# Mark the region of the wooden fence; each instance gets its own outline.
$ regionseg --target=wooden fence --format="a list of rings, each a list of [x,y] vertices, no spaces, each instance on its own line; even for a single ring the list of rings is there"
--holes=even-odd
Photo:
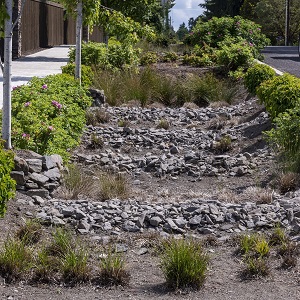
[[[75,21],[70,18],[66,19],[63,7],[59,4],[46,0],[26,0],[21,19],[14,30],[13,39],[13,58],[17,58],[24,55],[41,50],[39,49],[65,44],[75,44],[76,36],[76,31],[75,33],[76,26]],[[93,41],[99,42],[103,42],[103,34],[101,30],[95,27],[92,34],[88,38]],[[20,8],[21,0],[15,0],[15,9],[13,18],[15,18]],[[3,58],[3,40],[0,40],[0,54]]]

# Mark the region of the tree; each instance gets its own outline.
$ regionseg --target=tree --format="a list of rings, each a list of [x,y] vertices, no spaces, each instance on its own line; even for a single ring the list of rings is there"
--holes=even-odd
[[[283,44],[285,35],[285,6],[286,2],[283,0],[260,0],[255,7],[255,13],[257,16],[256,22],[260,24],[264,33],[270,38],[273,44]],[[290,21],[289,40],[293,43],[297,43],[298,39],[298,35],[300,31],[300,1],[291,1],[290,10]]]
[[[203,15],[204,19],[210,19],[213,17],[218,17],[229,16],[233,17],[240,14],[240,9],[244,1],[245,0],[205,0],[205,3],[201,4],[198,5],[206,10],[205,11]]]
[[[21,8],[18,15],[16,20],[13,22],[12,16],[13,6],[13,0],[4,0],[0,5],[0,36],[4,36],[4,65],[0,58],[1,69],[3,73],[3,97],[2,120],[2,138],[5,142],[5,149],[11,149],[11,75],[12,53],[12,40],[13,30],[18,21],[21,16],[26,0],[22,0],[21,4]]]
[[[185,37],[188,33],[189,32],[184,22],[179,26],[178,32],[177,30],[176,34],[177,36],[180,41],[183,41]]]
[[[257,21],[257,15],[255,11],[255,10],[257,3],[261,0],[244,0],[244,2],[242,6],[241,5],[240,14],[243,18],[251,19],[249,20]]]

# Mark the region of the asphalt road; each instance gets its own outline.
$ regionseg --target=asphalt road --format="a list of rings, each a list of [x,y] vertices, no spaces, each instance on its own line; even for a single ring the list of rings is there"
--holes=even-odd
[[[298,52],[298,47],[292,46],[270,46],[265,48],[262,52],[265,58],[263,62],[273,67],[278,70],[283,72],[287,72],[296,76],[300,78],[300,58]]]

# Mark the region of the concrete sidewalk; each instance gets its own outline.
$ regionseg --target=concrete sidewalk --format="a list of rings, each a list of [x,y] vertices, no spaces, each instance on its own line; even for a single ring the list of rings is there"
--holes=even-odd
[[[44,77],[48,75],[54,74],[61,73],[61,66],[66,65],[68,61],[68,53],[70,46],[58,46],[38,52],[16,60],[12,61],[12,87],[25,84],[34,76],[40,77]],[[2,108],[3,98],[3,75],[0,70],[0,108]]]

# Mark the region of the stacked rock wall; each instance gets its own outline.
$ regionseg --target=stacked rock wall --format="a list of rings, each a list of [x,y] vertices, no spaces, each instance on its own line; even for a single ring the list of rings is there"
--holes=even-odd
[[[16,181],[17,185],[17,191],[24,193],[29,196],[39,196],[43,198],[51,198],[54,192],[60,185],[61,176],[61,172],[63,169],[63,162],[61,156],[56,154],[47,156],[43,156],[38,154],[31,151],[21,151],[16,153],[15,160],[15,167],[10,176]]]

